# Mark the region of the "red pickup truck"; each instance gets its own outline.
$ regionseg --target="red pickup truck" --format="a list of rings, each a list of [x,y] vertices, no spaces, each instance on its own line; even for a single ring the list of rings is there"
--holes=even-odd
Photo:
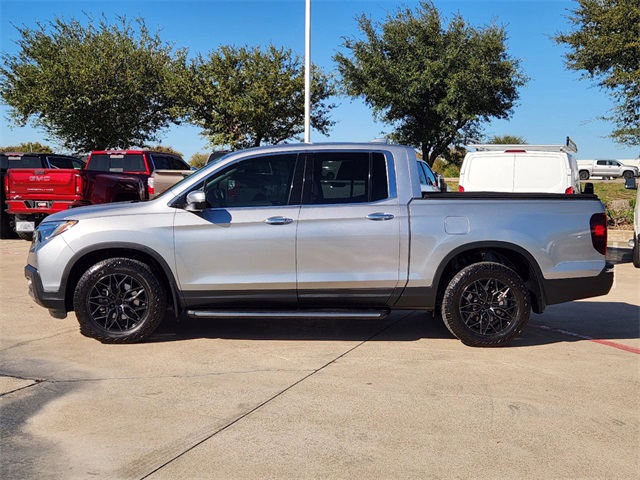
[[[120,173],[141,179],[146,184],[146,198],[151,199],[192,173],[191,167],[179,156],[167,153],[141,150],[110,150],[108,151],[93,151],[87,159],[86,171]]]
[[[154,197],[191,173],[190,167],[178,156],[164,153],[139,150],[95,151],[90,154],[86,165],[73,157],[66,157],[67,164],[54,163],[48,156],[40,155],[41,159],[35,159],[26,154],[8,154],[13,166],[8,172],[5,184],[7,211],[12,220],[13,227],[21,238],[30,239],[35,228],[47,215],[72,208],[81,206],[122,201],[143,200]],[[43,168],[14,168],[17,167],[37,167],[39,164]]]

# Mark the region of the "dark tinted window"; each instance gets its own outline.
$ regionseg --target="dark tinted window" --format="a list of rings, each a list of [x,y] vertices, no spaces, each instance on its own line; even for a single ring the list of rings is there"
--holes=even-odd
[[[209,207],[242,207],[279,206],[288,205],[297,154],[282,154],[257,157],[238,162],[213,175],[205,183],[204,189]]]
[[[49,156],[47,158],[50,164],[53,168],[66,169],[81,169],[84,167],[84,163],[77,159],[70,157]]]
[[[4,156],[1,163],[3,169],[22,168],[43,168],[43,163],[40,157],[31,155],[9,156]]]
[[[420,183],[424,185],[437,185],[437,181],[435,176],[426,163],[419,161],[418,164],[421,182]],[[422,179],[424,177],[426,183],[423,183]]]
[[[313,161],[312,196],[312,204],[359,203],[381,200],[388,197],[388,187],[385,157],[382,153],[359,152],[315,152]]]
[[[127,172],[142,173],[146,172],[143,154],[97,154],[90,157],[87,170],[109,172]]]
[[[152,154],[151,157],[153,163],[156,170],[188,170],[191,168],[185,164],[182,160],[176,157],[168,155],[156,154]]]

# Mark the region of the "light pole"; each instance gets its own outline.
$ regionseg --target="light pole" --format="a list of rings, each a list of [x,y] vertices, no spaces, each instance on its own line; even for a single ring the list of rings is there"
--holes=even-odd
[[[304,132],[304,143],[310,143],[310,118],[311,100],[310,83],[311,75],[311,48],[310,43],[311,37],[310,32],[311,34],[311,0],[306,0],[305,17],[305,96],[305,109]]]

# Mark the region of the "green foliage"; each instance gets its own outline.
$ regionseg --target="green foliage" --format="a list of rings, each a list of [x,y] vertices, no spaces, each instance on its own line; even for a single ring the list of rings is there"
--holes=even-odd
[[[506,134],[508,135],[494,136],[490,137],[488,141],[489,144],[497,144],[504,145],[502,144],[511,145],[518,145],[527,144],[527,141],[523,138],[525,137],[512,135]]]
[[[201,127],[213,145],[224,145],[236,149],[258,146],[262,144],[276,144],[295,138],[304,132],[304,64],[291,50],[270,45],[266,49],[245,47],[222,46],[205,57],[199,56],[190,64],[190,87],[191,97],[185,107],[186,116],[190,122]],[[335,94],[334,81],[314,65],[312,69],[311,94],[311,126],[326,136],[333,123],[327,116],[335,105],[328,103],[327,98]]]
[[[146,149],[150,151],[166,153],[176,155],[182,157],[183,157],[183,154],[169,146],[157,145],[153,146],[150,146]]]
[[[11,117],[15,123],[22,126],[30,122],[61,142],[69,149],[75,151],[89,151],[94,149],[125,148],[134,145],[141,145],[154,138],[155,133],[177,119],[176,115],[181,74],[184,70],[186,53],[182,51],[174,52],[172,46],[163,44],[157,34],[151,34],[142,19],[136,19],[134,24],[121,17],[112,25],[103,16],[97,23],[89,16],[87,26],[74,19],[56,18],[46,24],[37,23],[37,28],[15,27],[20,34],[19,51],[16,55],[2,53],[0,71],[0,98],[10,109]]]
[[[435,173],[444,174],[444,170],[445,170],[447,166],[447,162],[440,157],[436,159],[431,167],[432,169]]]
[[[452,164],[450,164],[445,167],[443,174],[445,178],[459,178],[460,174],[460,166]]]
[[[477,28],[470,26],[458,13],[445,28],[439,12],[432,2],[422,1],[415,12],[403,7],[393,15],[389,15],[384,23],[375,23],[364,15],[358,18],[358,25],[365,39],[345,38],[343,45],[352,57],[339,53],[335,56],[348,96],[362,97],[373,110],[375,117],[394,127],[393,140],[420,148],[424,157],[430,164],[451,145],[460,145],[480,136],[481,123],[492,118],[509,119],[515,101],[519,98],[518,89],[527,79],[520,69],[520,62],[507,54],[505,29],[494,25]]]
[[[609,92],[616,105],[607,121],[611,120],[617,125],[610,136],[617,142],[631,146],[640,145],[640,2],[636,0],[577,0],[578,5],[569,18],[573,30],[566,34],[558,34],[555,38],[556,42],[566,44],[571,50],[565,56],[566,64],[570,69],[584,72],[583,77],[597,82],[598,86]]]
[[[189,161],[189,164],[197,168],[200,168],[205,165],[209,156],[207,153],[199,153],[199,152],[192,155]]]
[[[636,190],[628,189],[624,189],[624,183],[614,181],[592,182],[594,185],[594,192],[604,204],[608,220],[609,226],[613,228],[632,228],[633,224],[633,210],[635,206]],[[584,190],[584,181],[581,186]]]
[[[16,146],[12,146],[0,147],[0,152],[24,152],[47,153],[54,153],[53,149],[47,145],[44,145],[38,142],[28,142],[26,143],[22,143]]]

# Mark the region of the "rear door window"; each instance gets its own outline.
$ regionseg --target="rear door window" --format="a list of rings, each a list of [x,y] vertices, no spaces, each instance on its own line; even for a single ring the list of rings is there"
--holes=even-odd
[[[382,200],[388,198],[388,185],[386,163],[384,155],[378,152],[362,152],[346,151],[344,152],[315,152],[313,156],[311,178],[307,177],[311,186],[308,188],[307,203],[317,204],[365,203]]]

